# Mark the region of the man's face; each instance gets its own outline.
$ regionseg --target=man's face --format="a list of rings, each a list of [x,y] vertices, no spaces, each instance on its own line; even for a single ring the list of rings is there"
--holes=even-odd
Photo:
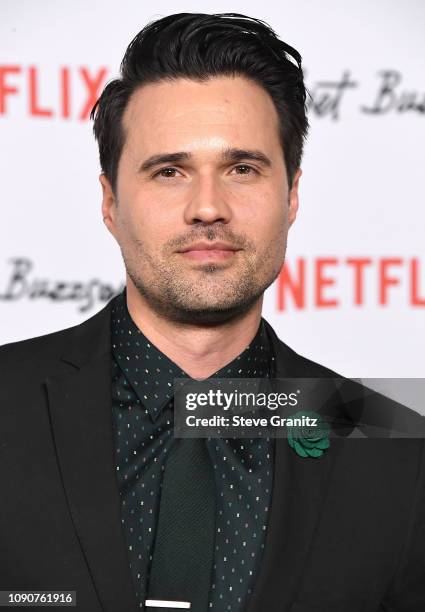
[[[152,309],[160,315],[177,322],[207,325],[219,324],[241,315],[261,300],[263,292],[276,279],[284,260],[288,230],[295,218],[298,205],[298,181],[301,171],[297,172],[291,191],[289,191],[282,148],[279,138],[278,116],[271,98],[262,87],[245,78],[223,76],[200,82],[183,79],[146,85],[138,89],[129,100],[122,120],[126,136],[118,170],[115,198],[108,181],[102,174],[103,210],[106,224],[120,245],[129,280]],[[217,249],[207,250],[217,242]]]

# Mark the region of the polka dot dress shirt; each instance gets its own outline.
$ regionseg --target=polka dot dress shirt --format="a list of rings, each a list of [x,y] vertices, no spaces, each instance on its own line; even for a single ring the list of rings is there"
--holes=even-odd
[[[112,403],[115,445],[116,474],[121,500],[121,521],[138,603],[143,610],[159,511],[163,470],[173,442],[173,379],[189,376],[147,339],[134,323],[128,311],[125,290],[114,299],[111,321],[112,347]],[[207,438],[207,446],[214,468],[217,498],[214,559],[208,609],[219,612],[243,612],[255,585],[265,543],[273,479],[273,438]],[[237,358],[212,375],[219,378],[274,377],[274,361],[262,321],[257,333],[249,346]]]

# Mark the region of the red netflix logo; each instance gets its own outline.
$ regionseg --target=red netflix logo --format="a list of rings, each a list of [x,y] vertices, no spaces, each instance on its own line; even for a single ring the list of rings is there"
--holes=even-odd
[[[24,95],[27,101],[28,116],[50,118],[55,117],[68,118],[72,117],[83,121],[88,119],[91,110],[100,94],[108,73],[108,69],[104,67],[99,68],[93,71],[86,67],[73,68],[61,66],[58,70],[58,102],[54,105],[43,102],[42,90],[43,80],[38,67],[34,66],[25,67],[17,65],[0,65],[0,116],[7,114],[13,101],[13,97]],[[79,88],[83,88],[85,98],[72,107],[72,80],[78,79]]]
[[[418,258],[386,257],[379,258],[363,257],[340,258],[336,257],[321,257],[308,261],[302,256],[290,262],[285,262],[277,281],[277,311],[286,310],[289,301],[296,309],[303,309],[309,306],[320,308],[334,308],[347,305],[341,303],[341,298],[335,295],[338,291],[338,272],[343,271],[345,278],[348,272],[351,305],[358,307],[365,306],[367,298],[380,306],[387,306],[391,304],[391,295],[397,291],[401,291],[405,304],[414,307],[425,307],[425,282],[421,284],[420,262]],[[374,295],[366,295],[366,275],[373,279]],[[309,293],[306,288],[312,289]]]

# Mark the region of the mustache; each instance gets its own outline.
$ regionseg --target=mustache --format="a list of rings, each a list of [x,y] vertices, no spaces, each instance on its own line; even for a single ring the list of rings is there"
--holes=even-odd
[[[209,242],[218,241],[222,241],[228,243],[235,248],[242,249],[246,247],[250,242],[245,235],[241,235],[237,236],[233,231],[228,228],[204,228],[200,227],[198,228],[187,235],[174,238],[167,242],[167,246],[173,249],[182,249],[196,242],[203,241]]]

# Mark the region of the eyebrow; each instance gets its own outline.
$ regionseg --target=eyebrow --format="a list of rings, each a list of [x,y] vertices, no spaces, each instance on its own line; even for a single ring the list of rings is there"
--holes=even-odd
[[[224,161],[235,162],[243,160],[249,160],[256,161],[266,167],[271,167],[272,165],[271,159],[259,150],[251,150],[236,148],[230,148],[222,151],[221,158]],[[165,153],[153,155],[143,162],[139,168],[139,172],[146,172],[158,165],[166,163],[172,164],[190,160],[193,156],[187,152],[176,152],[174,153]]]

